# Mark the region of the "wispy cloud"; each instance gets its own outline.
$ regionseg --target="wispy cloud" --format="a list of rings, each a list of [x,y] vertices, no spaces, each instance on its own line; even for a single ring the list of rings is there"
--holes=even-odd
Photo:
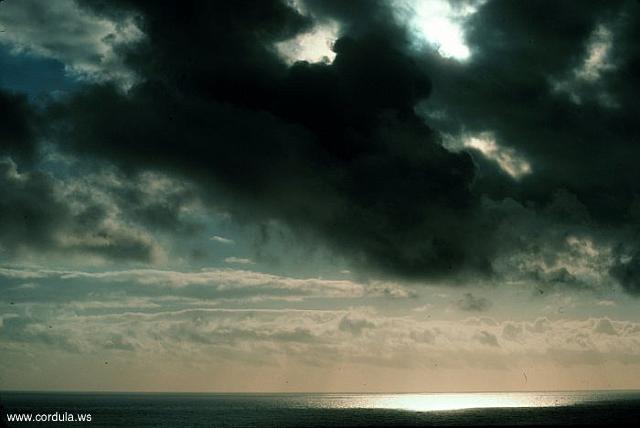
[[[209,238],[210,240],[224,244],[231,245],[235,244],[235,242],[234,240],[223,237],[216,235],[213,236]]]
[[[230,257],[228,257],[224,259],[225,262],[231,264],[242,264],[247,265],[256,264],[253,260],[246,258]]]

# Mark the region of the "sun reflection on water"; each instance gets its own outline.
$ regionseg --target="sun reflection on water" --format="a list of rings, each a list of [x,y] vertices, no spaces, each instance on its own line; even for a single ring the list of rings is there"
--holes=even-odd
[[[531,404],[523,397],[499,395],[487,394],[411,394],[409,395],[400,395],[379,397],[375,399],[372,407],[386,409],[400,409],[414,411],[437,411],[476,408],[519,407],[525,407]]]
[[[443,411],[486,408],[547,407],[574,404],[574,400],[568,396],[522,393],[439,393],[435,394],[409,394],[375,395],[360,396],[349,403],[348,407],[352,407],[414,411]]]

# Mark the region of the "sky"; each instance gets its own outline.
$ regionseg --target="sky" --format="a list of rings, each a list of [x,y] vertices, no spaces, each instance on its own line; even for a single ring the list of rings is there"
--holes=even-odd
[[[391,392],[627,389],[640,388],[640,155],[639,52],[640,5],[637,1],[361,0],[167,1],[4,0],[0,8],[0,390],[297,392]]]

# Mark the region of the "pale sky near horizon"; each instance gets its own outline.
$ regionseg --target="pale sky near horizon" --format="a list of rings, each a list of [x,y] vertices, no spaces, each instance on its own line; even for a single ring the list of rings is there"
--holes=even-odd
[[[0,390],[283,392],[366,392],[523,391],[640,388],[640,170],[638,83],[639,2],[448,0],[203,2],[73,1],[5,0],[0,7]]]

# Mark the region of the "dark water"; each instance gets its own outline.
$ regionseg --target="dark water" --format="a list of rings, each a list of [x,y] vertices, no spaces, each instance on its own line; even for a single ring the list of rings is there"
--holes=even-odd
[[[640,425],[640,392],[610,392],[512,393],[416,394],[227,394],[115,393],[44,393],[0,392],[3,421],[7,425],[7,415],[21,413],[44,416],[57,414],[58,419],[87,414],[91,414],[91,422],[70,422],[52,421],[45,423],[8,422],[8,426],[24,426],[161,427],[324,427],[469,425]]]

